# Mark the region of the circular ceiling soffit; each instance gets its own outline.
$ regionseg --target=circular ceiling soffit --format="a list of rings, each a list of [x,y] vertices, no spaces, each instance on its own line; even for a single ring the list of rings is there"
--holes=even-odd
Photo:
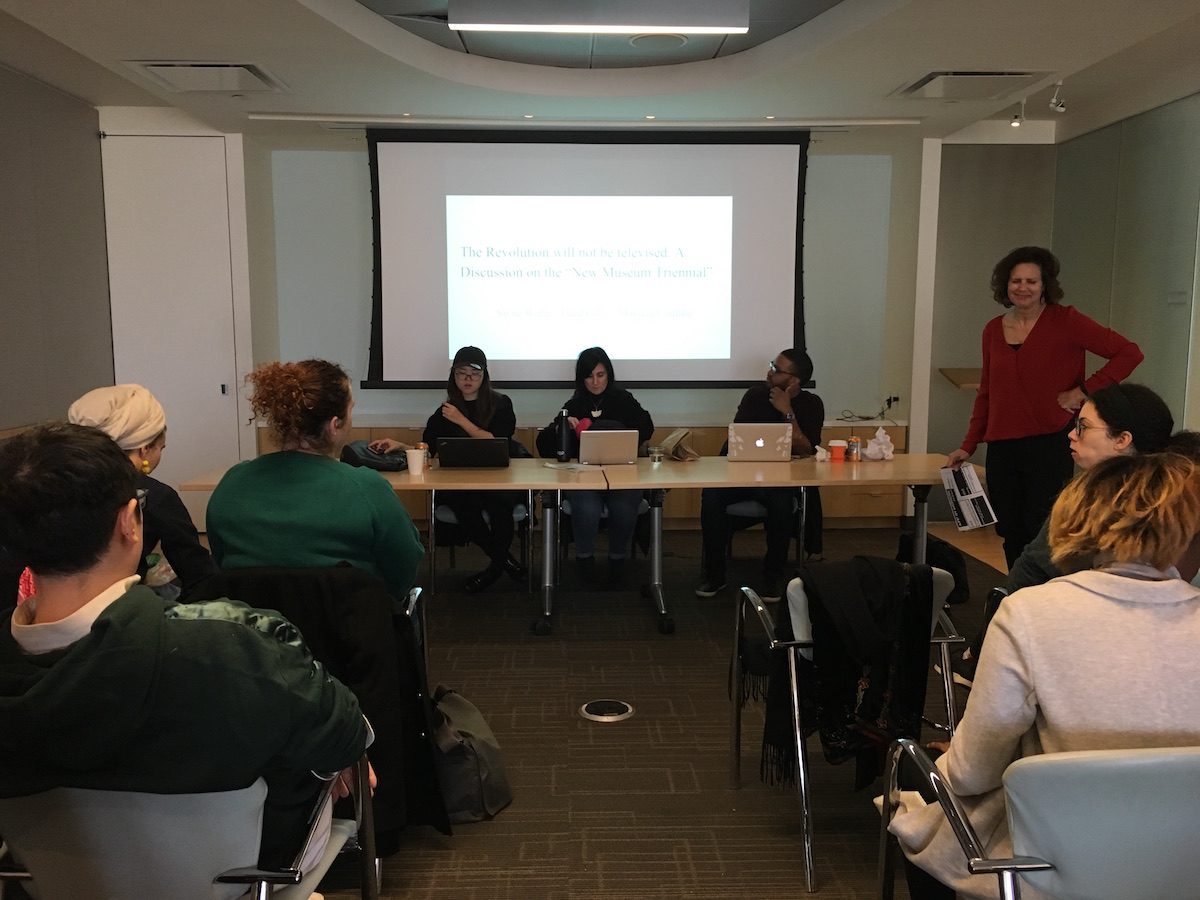
[[[630,36],[628,42],[631,46],[642,51],[670,51],[686,45],[688,41],[688,36],[682,34],[668,33],[649,33]]]

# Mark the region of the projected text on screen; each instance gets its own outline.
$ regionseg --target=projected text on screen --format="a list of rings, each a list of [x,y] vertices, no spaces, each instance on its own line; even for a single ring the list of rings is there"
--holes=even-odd
[[[451,196],[446,197],[448,352],[488,334],[489,355],[514,360],[544,358],[564,333],[583,335],[606,348],[614,358],[728,359],[730,354],[733,200],[731,196]]]

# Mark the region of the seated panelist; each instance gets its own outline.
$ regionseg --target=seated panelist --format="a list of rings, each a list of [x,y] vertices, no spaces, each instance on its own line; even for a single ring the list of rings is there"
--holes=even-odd
[[[516,417],[510,397],[492,389],[486,356],[479,347],[467,346],[458,350],[451,365],[447,383],[447,398],[429,418],[422,438],[435,456],[440,438],[505,438],[511,441],[516,429]],[[506,573],[519,583],[527,577],[527,570],[510,552],[514,531],[513,509],[525,499],[520,491],[450,491],[438,492],[438,503],[450,507],[467,538],[485,551],[490,561],[487,568],[467,578],[464,589],[472,593],[484,590]],[[400,442],[385,438],[372,442],[370,448],[378,453],[406,449]],[[491,523],[484,521],[485,510]]]
[[[26,796],[61,787],[174,794],[238,790],[263,777],[268,786],[259,859],[264,866],[285,865],[293,859],[308,828],[308,816],[323,784],[313,773],[342,773],[341,796],[370,736],[354,695],[314,661],[294,626],[274,613],[225,600],[183,606],[164,600],[138,582],[137,570],[143,558],[144,519],[136,472],[124,452],[100,429],[62,423],[35,427],[0,444],[0,545],[35,573],[36,594],[0,614],[0,797]],[[328,823],[317,843],[325,846]]]
[[[280,442],[281,449],[235,465],[222,478],[211,497],[207,514],[208,534],[215,559],[223,569],[275,566],[299,568],[329,567],[344,561],[381,577],[393,598],[402,599],[413,585],[424,550],[417,529],[390,485],[377,471],[342,464],[338,457],[350,434],[353,399],[349,378],[340,365],[314,359],[298,362],[265,364],[246,377],[254,388],[250,403],[255,414],[266,418]]]

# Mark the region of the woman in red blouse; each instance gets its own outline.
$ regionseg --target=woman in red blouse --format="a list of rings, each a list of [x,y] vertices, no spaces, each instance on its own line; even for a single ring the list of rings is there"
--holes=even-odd
[[[1064,293],[1058,281],[1059,261],[1050,251],[1040,247],[1021,247],[1012,251],[995,265],[991,280],[993,298],[1007,310],[984,326],[982,342],[982,375],[968,431],[961,447],[948,455],[947,465],[957,467],[971,455],[982,441],[988,444],[986,466],[989,491],[1009,567],[1038,531],[1059,491],[1074,473],[1068,438],[1074,416],[1089,393],[1126,378],[1144,357],[1136,344],[1060,302]],[[1109,361],[1090,377],[1085,378],[1086,351]]]

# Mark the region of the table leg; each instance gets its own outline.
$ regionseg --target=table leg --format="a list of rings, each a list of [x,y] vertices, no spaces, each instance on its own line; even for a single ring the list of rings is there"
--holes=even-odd
[[[429,590],[432,597],[437,598],[436,581],[436,553],[435,524],[436,490],[429,490],[429,503],[428,533],[429,543]]]
[[[651,519],[650,558],[650,579],[643,592],[654,602],[659,618],[659,631],[664,634],[674,633],[674,622],[666,610],[662,563],[663,525],[663,511],[662,506],[665,492],[654,489],[651,494],[649,515]]]
[[[558,539],[557,532],[559,508],[561,501],[561,492],[547,490],[542,493],[543,537],[541,600],[541,615],[532,625],[533,632],[542,636],[550,635],[552,629],[551,622],[553,606],[558,550]]]
[[[928,498],[932,485],[910,485],[914,499],[914,526],[913,549],[913,562],[919,564],[925,564],[927,547],[928,509]]]

